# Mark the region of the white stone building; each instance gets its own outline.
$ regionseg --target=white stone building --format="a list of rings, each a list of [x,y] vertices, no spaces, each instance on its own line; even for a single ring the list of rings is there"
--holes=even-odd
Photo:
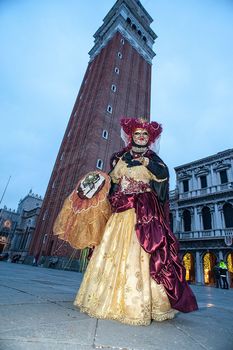
[[[233,248],[232,244],[233,232],[233,149],[229,149],[222,152],[176,167],[176,181],[177,185],[176,190],[170,192],[171,226],[173,230],[180,242],[180,249],[186,270],[186,279],[193,283],[210,284],[214,283],[213,267],[217,261],[222,259],[228,264],[229,276],[229,282],[233,288]]]
[[[41,197],[35,194],[30,191],[19,203],[17,211],[5,208],[0,209],[0,252],[8,252],[11,257],[16,254],[20,255],[22,261],[27,256],[30,244],[33,236],[37,218],[43,201]]]

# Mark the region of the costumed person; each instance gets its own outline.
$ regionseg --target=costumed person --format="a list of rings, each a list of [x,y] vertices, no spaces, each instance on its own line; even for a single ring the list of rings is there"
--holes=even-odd
[[[222,288],[221,284],[221,280],[220,269],[218,261],[216,261],[216,263],[214,267],[213,266],[213,271],[215,280],[215,284],[216,288]]]
[[[226,263],[225,264],[224,260],[220,260],[219,266],[220,270],[220,274],[222,282],[221,288],[224,289],[229,289],[228,281],[227,280],[227,273],[228,269]]]
[[[161,321],[173,318],[178,311],[187,312],[197,310],[198,306],[194,295],[185,279],[185,270],[178,256],[178,242],[171,230],[169,224],[169,212],[168,191],[169,175],[167,167],[155,152],[162,129],[161,125],[156,122],[148,122],[143,119],[125,118],[121,120],[122,137],[126,145],[124,149],[112,156],[110,173],[111,185],[107,200],[111,205],[111,213],[104,216],[106,224],[103,231],[99,236],[99,243],[95,248],[84,275],[82,283],[75,299],[74,304],[92,317],[117,320],[130,325],[149,325],[152,320]],[[57,225],[57,232],[59,225],[59,219]],[[98,220],[97,215],[94,220]]]

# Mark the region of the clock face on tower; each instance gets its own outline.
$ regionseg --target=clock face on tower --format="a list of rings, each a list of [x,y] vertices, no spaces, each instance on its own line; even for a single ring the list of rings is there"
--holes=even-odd
[[[11,229],[12,225],[12,222],[9,220],[5,220],[3,226],[4,228]]]

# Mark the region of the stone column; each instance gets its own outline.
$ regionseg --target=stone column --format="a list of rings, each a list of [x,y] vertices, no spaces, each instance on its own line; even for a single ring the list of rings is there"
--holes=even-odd
[[[32,236],[32,235],[31,231],[29,234],[28,232],[28,235],[24,250],[27,251],[29,250],[29,248]]]
[[[196,251],[196,266],[195,264],[196,282],[197,284],[201,284],[202,282],[202,272],[201,274],[202,269],[202,265],[200,256],[200,252],[198,251]]]
[[[15,250],[16,245],[17,241],[17,236],[19,236],[15,233],[11,241],[10,248],[10,250]]]
[[[198,215],[197,208],[198,207],[194,207],[194,230],[199,231],[200,229],[200,219]]]
[[[191,184],[192,182],[191,190],[196,190],[197,189],[195,176],[194,172],[192,172],[192,180]]]
[[[213,230],[215,226],[215,216],[214,209],[215,211],[214,204],[209,204],[211,205],[208,205],[210,209],[211,219],[211,229]],[[213,235],[213,232],[212,233]]]
[[[220,211],[219,212],[217,203],[214,203],[214,219],[215,217],[214,228],[217,229],[221,229],[222,227],[222,223]]]
[[[210,180],[209,184],[209,188],[210,187],[214,185],[214,175],[213,166],[211,163],[210,167],[209,180]]]
[[[223,260],[223,252],[220,250],[218,253],[219,259],[220,260],[218,261]]]
[[[179,215],[180,224],[180,228],[179,230],[182,234],[184,231],[184,225],[183,214],[183,210],[180,210],[178,215]]]
[[[230,175],[229,182],[233,182],[233,159],[231,159]]]
[[[177,208],[175,211],[175,225],[174,230],[175,232],[179,232],[181,230],[180,227],[180,221],[179,212]]]
[[[223,229],[225,228],[225,221],[223,211],[223,203],[219,203],[218,206],[218,210],[220,213],[220,219],[221,217],[220,222],[220,228]]]
[[[193,207],[189,207],[191,208],[187,208],[190,210],[191,220],[191,231],[193,232],[195,230],[194,219],[194,211]]]
[[[198,219],[199,225],[199,230],[202,231],[203,229],[202,214],[202,208],[203,207],[199,206],[197,208],[197,213],[199,217]]]

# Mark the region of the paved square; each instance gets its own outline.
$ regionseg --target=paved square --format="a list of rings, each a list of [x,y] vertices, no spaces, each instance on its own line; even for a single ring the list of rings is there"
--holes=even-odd
[[[89,350],[93,349],[156,350],[233,350],[233,290],[223,290],[210,287],[198,286],[191,286],[197,297],[199,310],[193,313],[187,314],[179,313],[175,319],[159,323],[153,322],[149,327],[124,325],[115,321],[97,320],[81,313],[72,305],[83,275],[76,272],[57,270],[10,263],[0,262],[0,277],[1,281],[0,294],[0,350]]]

